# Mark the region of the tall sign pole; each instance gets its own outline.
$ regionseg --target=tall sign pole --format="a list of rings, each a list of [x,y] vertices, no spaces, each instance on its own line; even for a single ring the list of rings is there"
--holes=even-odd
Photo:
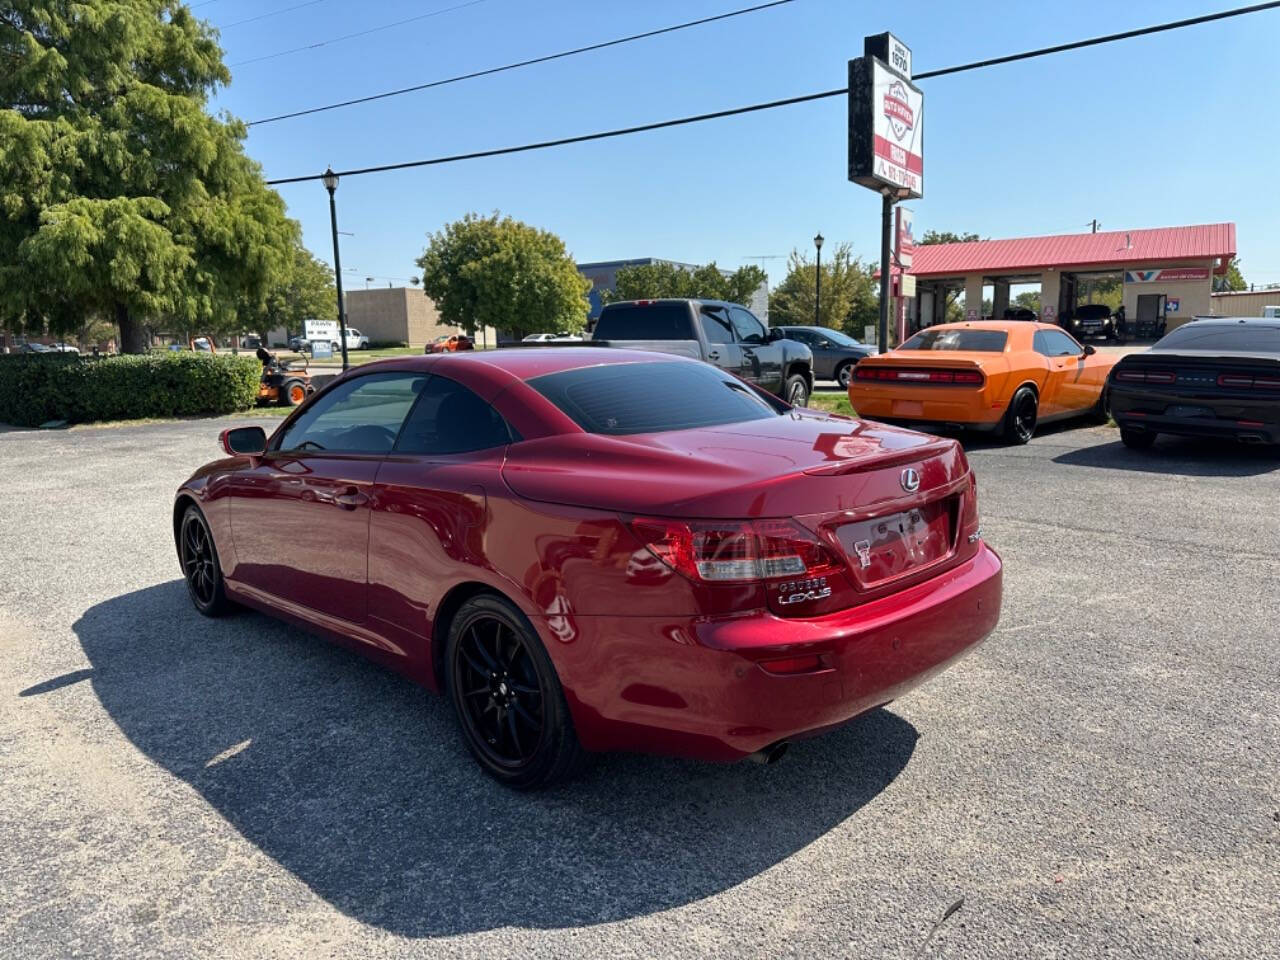
[[[923,197],[923,92],[911,83],[911,50],[890,33],[865,37],[863,57],[849,61],[849,95],[848,179],[878,192],[882,200],[881,235],[881,292],[878,343],[881,352],[888,351],[891,279],[891,239],[894,203],[900,200]]]

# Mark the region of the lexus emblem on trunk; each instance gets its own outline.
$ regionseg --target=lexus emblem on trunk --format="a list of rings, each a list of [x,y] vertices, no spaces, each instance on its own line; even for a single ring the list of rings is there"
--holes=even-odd
[[[920,483],[920,475],[915,469],[909,468],[902,472],[900,479],[901,486],[907,493],[914,493],[919,489]]]

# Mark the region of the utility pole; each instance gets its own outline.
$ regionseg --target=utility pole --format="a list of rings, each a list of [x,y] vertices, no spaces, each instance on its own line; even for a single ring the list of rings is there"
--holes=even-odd
[[[881,230],[882,236],[881,257],[880,307],[878,337],[878,348],[881,355],[889,351],[888,333],[891,281],[891,236],[892,210],[895,200],[887,188],[883,193]]]
[[[1098,230],[1099,224],[1096,218],[1091,221],[1092,233],[1096,234]]]

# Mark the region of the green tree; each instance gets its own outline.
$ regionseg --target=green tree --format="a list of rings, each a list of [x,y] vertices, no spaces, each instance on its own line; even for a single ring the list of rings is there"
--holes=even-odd
[[[1041,295],[1039,291],[1025,291],[1016,295],[1012,300],[1011,307],[1016,308],[1024,308],[1029,309],[1039,314],[1041,303]]]
[[[756,292],[767,280],[767,275],[760,267],[753,265],[744,266],[731,273],[722,272],[714,262],[692,269],[665,262],[622,268],[617,271],[614,290],[602,291],[601,298],[604,303],[638,299],[682,298],[716,299],[748,305]]]
[[[1228,263],[1225,274],[1221,276],[1215,276],[1213,285],[1215,290],[1224,291],[1241,291],[1247,289],[1248,285],[1242,273],[1238,257],[1232,257]]]
[[[269,288],[261,308],[255,312],[246,307],[246,314],[257,318],[254,322],[246,324],[246,329],[251,329],[265,337],[269,330],[283,326],[287,335],[301,332],[306,319],[337,320],[336,293],[333,271],[327,264],[319,260],[304,247],[299,239],[294,242],[290,265]]]
[[[243,153],[244,124],[207,113],[208,96],[230,80],[214,30],[174,0],[6,0],[0,7],[0,312],[0,325],[64,333],[81,328],[90,316],[110,317],[119,325],[123,350],[138,353],[148,346],[144,324],[221,332],[238,327],[237,312],[247,304],[260,308],[270,287],[288,266],[295,227],[287,218],[280,197],[265,185],[259,167]]]
[[[865,326],[878,322],[878,289],[873,277],[876,268],[853,255],[851,244],[841,243],[825,258],[822,267],[820,315],[815,322],[817,265],[804,252],[793,250],[789,259],[787,277],[771,292],[769,318],[772,325],[819,325],[843,330],[855,336],[862,336]]]
[[[592,285],[577,270],[560,237],[496,213],[486,218],[472,213],[430,236],[428,246],[416,263],[423,269],[423,290],[434,300],[444,324],[462,327],[469,332],[488,325],[519,338],[534,332],[579,331],[584,328],[590,304],[585,295]]]
[[[922,239],[918,241],[916,245],[924,245],[969,242],[976,242],[983,239],[976,233],[959,234],[949,231],[940,231],[930,230],[925,232]]]

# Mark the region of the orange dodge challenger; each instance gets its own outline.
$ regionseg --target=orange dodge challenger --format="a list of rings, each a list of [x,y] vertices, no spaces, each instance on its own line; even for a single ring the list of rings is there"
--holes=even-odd
[[[1093,347],[1079,343],[1056,325],[1024,321],[988,321],[938,325],[920,331],[895,350],[859,361],[848,389],[850,402],[861,418],[902,423],[942,425],[1000,433],[1009,443],[1028,443],[1039,423],[1085,415],[1106,421],[1105,387],[1109,373],[1119,356],[1098,354]]]

